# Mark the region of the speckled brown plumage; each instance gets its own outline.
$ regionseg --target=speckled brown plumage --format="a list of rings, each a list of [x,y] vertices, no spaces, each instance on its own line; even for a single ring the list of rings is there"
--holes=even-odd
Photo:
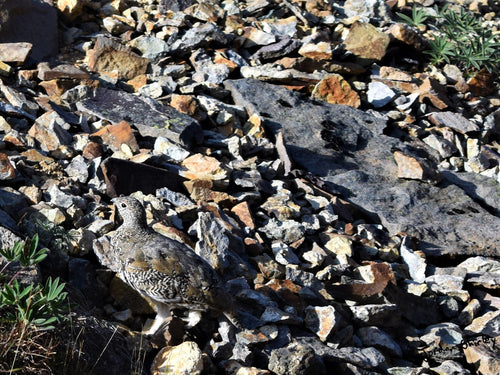
[[[106,256],[106,265],[119,274],[121,278],[138,291],[152,299],[156,304],[158,315],[157,319],[161,319],[168,315],[168,310],[173,307],[186,307],[192,310],[216,309],[224,312],[227,316],[232,316],[232,304],[213,268],[192,250],[184,244],[166,237],[154,231],[147,226],[145,210],[139,201],[131,197],[120,197],[113,200],[124,223],[111,235],[109,252]]]

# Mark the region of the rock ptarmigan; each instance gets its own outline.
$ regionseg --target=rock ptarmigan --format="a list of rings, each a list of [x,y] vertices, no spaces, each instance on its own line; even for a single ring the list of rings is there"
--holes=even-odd
[[[112,235],[106,249],[101,245],[94,246],[97,256],[103,264],[119,274],[121,278],[140,293],[150,298],[154,303],[157,314],[155,321],[147,333],[152,334],[156,332],[166,318],[170,316],[170,310],[178,306],[190,309],[190,324],[194,326],[200,318],[200,311],[209,309],[221,311],[235,326],[242,327],[235,315],[235,311],[231,296],[225,291],[219,278],[214,269],[202,258],[186,245],[157,233],[147,226],[145,209],[137,199],[130,197],[120,197],[112,199],[123,222]]]

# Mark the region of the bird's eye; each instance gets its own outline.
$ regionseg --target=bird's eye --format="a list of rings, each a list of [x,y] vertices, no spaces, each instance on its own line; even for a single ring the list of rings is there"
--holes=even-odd
[[[127,207],[127,204],[125,203],[121,203],[121,207],[123,208]]]

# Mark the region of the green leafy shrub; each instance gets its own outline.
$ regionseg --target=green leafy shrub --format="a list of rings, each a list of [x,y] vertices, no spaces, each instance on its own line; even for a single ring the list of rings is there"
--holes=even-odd
[[[414,4],[412,8],[412,13],[411,17],[399,12],[396,13],[403,21],[404,22],[411,26],[419,28],[425,26],[425,22],[430,16],[424,11],[420,8],[417,8],[415,4]]]
[[[5,249],[0,249],[0,254],[5,258],[6,263],[0,271],[0,338],[0,372],[17,373],[51,373],[48,361],[54,354],[55,343],[52,337],[43,333],[54,328],[55,324],[66,320],[65,312],[67,311],[67,293],[63,291],[65,285],[57,277],[54,281],[50,276],[44,285],[40,284],[21,285],[17,278],[23,269],[39,263],[47,256],[48,249],[38,249],[38,235],[34,235],[31,239],[15,243],[13,247]],[[12,262],[18,262],[22,266],[12,277],[8,277],[3,273]]]
[[[498,76],[500,75],[500,37],[489,28],[484,27],[478,17],[460,7],[458,11],[451,10],[446,6],[440,10],[436,7],[434,8],[436,16],[431,16],[413,5],[412,17],[397,13],[402,21],[416,27],[420,27],[427,23],[433,26],[432,36],[429,40],[429,50],[423,52],[430,56],[430,63],[434,65],[449,63],[459,66],[463,71],[471,73],[483,69]]]

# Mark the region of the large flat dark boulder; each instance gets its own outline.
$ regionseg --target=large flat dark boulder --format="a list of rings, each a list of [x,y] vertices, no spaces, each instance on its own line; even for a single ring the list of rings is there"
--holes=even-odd
[[[336,190],[346,199],[360,207],[386,227],[392,235],[403,231],[419,240],[419,248],[431,255],[453,254],[470,255],[500,255],[497,245],[500,241],[500,219],[475,201],[475,197],[467,194],[463,187],[447,179],[436,185],[416,180],[405,180],[397,177],[397,166],[393,157],[394,150],[414,149],[416,144],[424,153],[427,147],[417,140],[405,141],[383,134],[385,121],[372,115],[350,107],[317,102],[281,87],[250,79],[226,81],[226,88],[231,91],[236,104],[245,106],[249,113],[257,113],[265,118],[269,129],[276,134],[282,132],[288,153],[296,165],[309,171],[336,185]]]
[[[57,12],[51,0],[0,0],[0,43],[29,42],[33,45],[29,58],[35,63],[55,56],[58,52],[58,35]]]
[[[77,103],[78,110],[115,123],[125,120],[137,129],[143,137],[165,137],[189,149],[194,145],[202,140],[203,135],[200,124],[192,118],[180,112],[169,106],[164,105],[150,98],[141,97],[129,93],[102,88],[98,88],[92,98],[85,99]]]
[[[104,160],[101,165],[102,170],[106,184],[106,191],[109,197],[116,197],[122,195],[129,195],[139,190],[145,194],[155,194],[157,189],[165,187],[175,191],[184,191],[183,183],[184,179],[175,172],[165,169],[110,157]]]

